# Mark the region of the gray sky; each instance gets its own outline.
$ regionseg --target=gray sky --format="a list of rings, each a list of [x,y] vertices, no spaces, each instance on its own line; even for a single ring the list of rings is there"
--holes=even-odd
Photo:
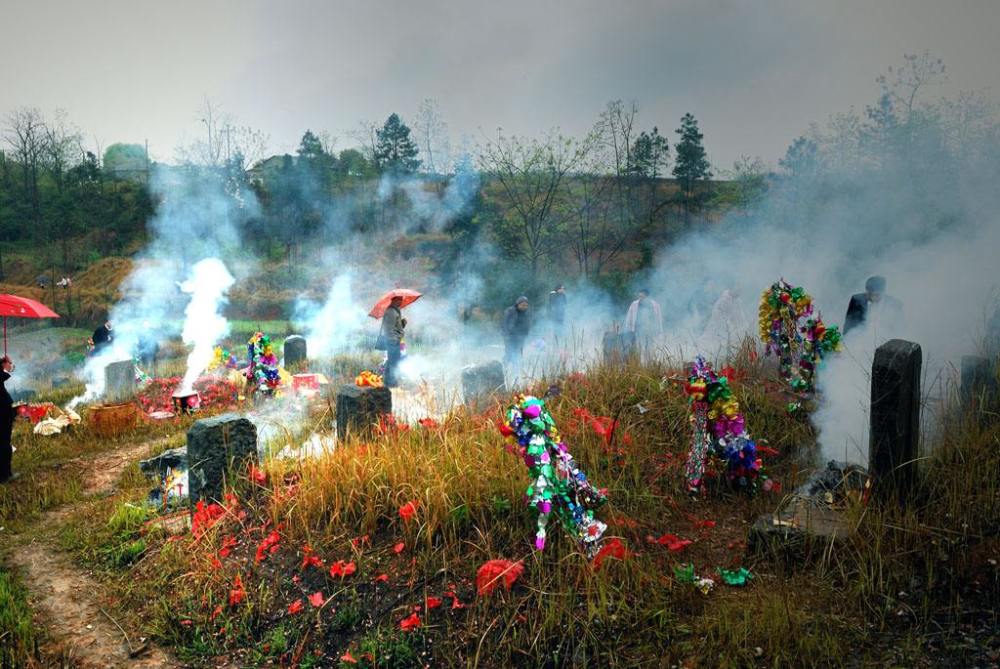
[[[636,100],[644,127],[659,126],[672,141],[680,116],[689,110],[699,119],[713,164],[726,168],[741,154],[759,156],[772,165],[807,124],[875,100],[875,77],[907,53],[929,50],[948,65],[948,81],[941,92],[985,89],[995,100],[1000,89],[1000,2],[993,0],[797,0],[545,1],[401,0],[397,1],[191,0],[0,0],[0,115],[17,106],[37,106],[48,114],[60,107],[90,137],[102,144],[149,141],[154,158],[172,160],[176,146],[203,131],[198,107],[208,95],[239,121],[270,134],[270,153],[292,151],[306,128],[339,135],[338,149],[355,143],[346,135],[363,119],[383,120],[392,110],[411,118],[422,98],[436,98],[456,143],[463,134],[480,140],[501,125],[507,132],[537,134],[556,125],[570,135],[586,132],[608,99]]]

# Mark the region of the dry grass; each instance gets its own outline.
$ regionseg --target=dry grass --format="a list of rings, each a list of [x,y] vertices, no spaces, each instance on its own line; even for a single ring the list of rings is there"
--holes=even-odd
[[[678,370],[633,362],[623,369],[598,368],[560,382],[562,393],[548,403],[575,456],[595,483],[610,488],[610,504],[599,513],[632,554],[595,570],[556,526],[544,554],[529,550],[534,518],[520,500],[528,479],[522,463],[507,451],[494,425],[500,407],[478,414],[460,410],[439,426],[352,439],[313,461],[269,461],[266,485],[245,481],[235,489],[240,505],[203,538],[170,542],[156,533],[141,537],[140,525],[123,523],[120,504],[145,493],[133,471],[116,499],[90,503],[67,529],[67,543],[105,574],[122,613],[134,616],[197,667],[223,654],[242,666],[336,666],[341,653],[373,653],[383,666],[507,667],[514,666],[857,667],[869,662],[894,666],[926,666],[925,655],[952,622],[966,619],[1000,594],[995,564],[1000,497],[997,422],[985,414],[954,413],[909,509],[852,508],[858,535],[818,562],[790,570],[743,554],[747,523],[779,503],[775,496],[744,497],[721,492],[696,502],[682,491],[682,469],[688,434],[685,399],[677,386],[660,381]],[[767,384],[768,370],[742,359],[746,380],[736,387],[753,434],[766,437],[782,454],[766,464],[788,490],[798,482],[798,456],[812,447],[812,435],[806,415],[787,413],[785,397]],[[692,561],[700,574],[714,576],[715,567],[751,566],[757,578],[746,590],[719,586],[707,597],[673,578],[673,567]],[[476,598],[473,584],[477,567],[494,557],[525,561],[525,572],[512,591]],[[572,418],[576,407],[620,420],[611,445]],[[343,580],[301,565],[306,544],[328,565],[340,559],[356,563],[357,574]],[[398,626],[427,595],[445,599],[442,609],[420,612],[424,627],[408,634]],[[668,531],[696,540],[684,553],[673,554],[645,539]],[[287,605],[318,591],[330,599],[322,610],[289,615]],[[253,557],[264,535],[280,527],[280,549],[259,563]],[[248,591],[244,602],[230,607],[227,598],[238,573]],[[398,508],[409,501],[418,505],[414,521],[403,521]],[[231,555],[214,564],[226,539],[236,540]],[[466,608],[450,611],[447,591],[454,591]],[[696,529],[696,519],[715,519],[714,529]],[[106,555],[127,556],[127,565],[107,562]],[[141,553],[129,553],[142,537]]]

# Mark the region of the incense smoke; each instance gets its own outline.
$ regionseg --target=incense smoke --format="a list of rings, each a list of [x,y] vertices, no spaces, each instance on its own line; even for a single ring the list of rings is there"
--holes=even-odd
[[[226,293],[235,281],[223,262],[216,258],[208,258],[194,265],[191,278],[179,287],[183,292],[191,294],[191,299],[185,311],[186,318],[182,332],[182,340],[193,347],[188,355],[186,371],[179,390],[185,394],[192,392],[194,382],[212,360],[214,345],[230,332],[228,320],[220,312],[226,301]]]

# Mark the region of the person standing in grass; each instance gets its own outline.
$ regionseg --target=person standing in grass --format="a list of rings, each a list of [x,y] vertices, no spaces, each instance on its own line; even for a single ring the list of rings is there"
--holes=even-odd
[[[401,312],[403,297],[393,297],[383,316],[380,334],[386,346],[387,357],[384,383],[387,388],[398,387],[398,367],[402,353],[401,346],[407,321],[402,316]]]
[[[527,296],[520,296],[514,304],[505,310],[501,325],[501,330],[505,345],[505,360],[512,383],[519,377],[524,345],[531,328],[531,321],[529,311],[529,302]]]
[[[0,361],[0,484],[10,482],[18,477],[12,471],[12,435],[13,425],[16,413],[13,407],[13,401],[4,383],[9,379],[14,369],[14,365],[9,357],[5,355]]]
[[[625,321],[625,330],[634,334],[636,344],[642,352],[647,352],[656,338],[662,334],[662,316],[659,304],[650,297],[649,290],[644,288],[639,291],[636,299],[630,304]]]
[[[109,320],[95,330],[92,336],[92,340],[94,348],[94,355],[98,354],[106,347],[111,344],[113,340],[112,325]]]

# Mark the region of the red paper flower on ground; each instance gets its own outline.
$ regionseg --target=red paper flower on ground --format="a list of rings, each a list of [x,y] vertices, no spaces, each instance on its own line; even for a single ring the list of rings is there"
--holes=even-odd
[[[404,522],[408,522],[412,520],[416,513],[418,505],[417,501],[411,501],[406,503],[399,508],[399,515],[403,520]]]
[[[388,574],[383,573],[378,575],[374,578],[374,582],[378,583],[379,582],[388,582],[389,578]]]
[[[323,593],[320,591],[318,591],[308,597],[310,603],[313,607],[318,608],[322,606],[325,600]]]
[[[400,542],[396,544],[395,544],[393,548],[393,552],[397,554],[400,554],[405,548],[405,544],[404,542]]]
[[[502,580],[505,588],[509,591],[518,578],[522,575],[524,568],[523,562],[519,561],[515,562],[503,559],[495,559],[485,563],[478,569],[476,579],[477,591],[480,596],[491,594]]]
[[[229,604],[231,607],[236,606],[244,600],[246,594],[242,580],[241,575],[237,574],[234,581],[233,587],[230,591],[229,598]]]
[[[600,570],[605,559],[612,558],[624,561],[631,557],[631,553],[618,538],[610,538],[604,542],[601,548],[594,558],[593,565],[595,570]]]
[[[425,599],[425,603],[427,610],[431,610],[440,607],[443,601],[441,598],[430,596]]]
[[[669,551],[674,552],[680,552],[694,542],[685,539],[681,539],[675,535],[668,533],[655,540],[660,545],[666,546]]]
[[[416,628],[421,626],[421,619],[415,612],[408,617],[401,621],[400,625],[401,631],[408,632]]]
[[[342,578],[352,575],[356,572],[356,566],[354,562],[347,562],[340,560],[331,565],[329,572],[330,576],[337,578],[337,577]]]
[[[351,664],[357,664],[358,660],[353,657],[353,656],[348,649],[339,659],[340,661]]]
[[[267,555],[277,552],[280,541],[280,536],[277,530],[273,530],[261,543],[258,547],[256,552],[255,561],[258,563],[262,561]]]
[[[290,604],[287,609],[289,614],[295,614],[300,613],[303,609],[304,605],[301,599],[297,599],[297,600]]]
[[[199,500],[196,504],[196,509],[192,519],[192,534],[198,539],[221,518],[225,515],[227,509],[216,503],[205,504],[203,500]]]

